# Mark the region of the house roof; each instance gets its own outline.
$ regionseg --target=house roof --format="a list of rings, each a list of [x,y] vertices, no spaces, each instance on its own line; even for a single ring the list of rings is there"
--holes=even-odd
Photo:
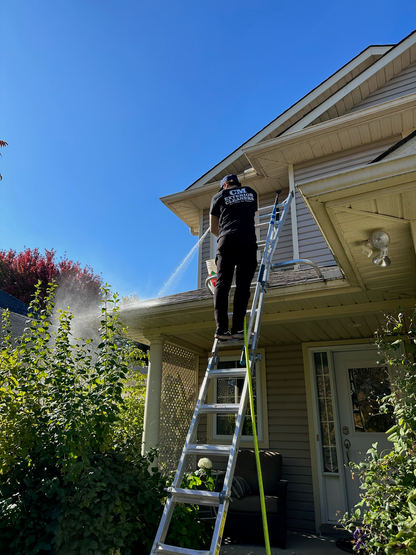
[[[271,274],[263,311],[260,347],[272,345],[328,340],[350,339],[355,340],[371,337],[374,331],[382,323],[384,311],[395,309],[399,305],[405,308],[413,307],[415,299],[404,293],[387,293],[383,291],[364,291],[359,287],[351,286],[345,277],[339,277],[339,270],[329,268],[326,282],[319,278],[314,271],[310,269],[281,271]],[[122,308],[120,317],[123,323],[128,326],[131,338],[146,344],[151,343],[153,339],[162,337],[171,344],[180,346],[205,356],[212,345],[215,328],[212,297],[204,288],[148,301],[140,302],[133,306]]]
[[[416,31],[395,46],[372,47],[372,52],[368,49],[344,68],[345,75],[339,72],[296,104],[186,190],[161,199],[195,234],[199,232],[201,210],[207,208],[222,176],[228,173],[237,173],[242,183],[249,184],[261,194],[288,187],[288,166],[294,166],[297,187],[330,247],[343,274],[323,282],[310,270],[280,272],[272,276],[264,305],[260,347],[289,344],[340,340],[369,341],[375,329],[381,326],[386,310],[413,308],[416,301],[416,255],[416,138],[411,134],[416,127],[416,99],[414,73],[416,62]],[[203,290],[197,290],[141,304],[122,313],[123,320],[130,328],[131,336],[141,342],[151,342],[153,337],[163,337],[172,343],[202,354],[211,348],[214,329],[212,298]],[[377,229],[384,229],[390,236],[389,255],[393,264],[386,268],[377,267],[362,252],[362,243]],[[349,170],[333,169],[332,162],[343,157],[352,162],[343,166]],[[395,75],[403,83],[410,74],[412,80],[404,87],[396,87]],[[296,172],[313,166],[314,170],[302,174]],[[327,172],[315,171],[323,163]]]
[[[25,303],[16,298],[9,294],[1,290],[0,291],[0,309],[8,309],[12,312],[25,316],[27,316],[29,306]]]
[[[267,126],[184,191],[160,198],[162,202],[189,226],[194,234],[199,234],[200,211],[209,207],[212,195],[216,192],[220,178],[229,173],[238,173],[241,182],[247,182],[261,194],[288,187],[287,165],[307,160],[307,155],[288,156],[275,160],[266,154],[271,151],[277,152],[277,144],[284,146],[286,140],[290,148],[301,143],[301,136],[305,135],[305,142],[321,132],[327,133],[329,122],[336,126],[349,125],[355,118],[360,127],[357,133],[344,138],[340,148],[345,150],[376,141],[374,131],[378,132],[380,141],[388,135],[397,141],[404,125],[409,125],[408,130],[416,127],[415,121],[390,124],[393,115],[388,116],[380,130],[375,129],[374,120],[379,114],[380,107],[359,106],[363,101],[394,76],[416,61],[416,30],[394,46],[373,46],[368,48]],[[328,153],[338,152],[339,138],[333,134],[333,142],[305,148],[313,153],[310,158],[325,156],[325,147]],[[387,109],[397,114],[406,111],[402,97],[391,101]],[[410,95],[406,98],[413,105],[415,99]],[[273,172],[269,167],[274,166]]]

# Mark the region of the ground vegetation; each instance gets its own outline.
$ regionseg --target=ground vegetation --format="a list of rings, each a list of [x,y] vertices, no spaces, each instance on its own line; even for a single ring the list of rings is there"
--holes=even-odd
[[[344,526],[353,533],[355,540],[355,549],[369,554],[404,555],[416,555],[416,358],[416,310],[410,316],[400,311],[396,314],[387,316],[386,325],[375,335],[380,357],[379,364],[389,367],[391,394],[383,399],[382,411],[393,413],[395,424],[387,433],[392,445],[390,452],[380,452],[376,442],[368,452],[366,460],[359,464],[351,464],[352,471],[361,482],[362,498],[351,515],[344,517]]]

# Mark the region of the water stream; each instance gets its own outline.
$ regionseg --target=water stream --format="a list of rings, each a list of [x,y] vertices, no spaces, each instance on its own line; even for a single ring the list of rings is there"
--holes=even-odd
[[[160,290],[157,295],[158,298],[167,295],[170,289],[172,289],[174,285],[177,285],[182,277],[183,273],[185,272],[202,242],[209,233],[209,229],[208,228],[199,240],[192,248],[178,267],[173,273]]]

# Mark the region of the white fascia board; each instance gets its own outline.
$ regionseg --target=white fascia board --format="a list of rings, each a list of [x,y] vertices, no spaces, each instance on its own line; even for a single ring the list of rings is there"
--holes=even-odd
[[[338,200],[352,195],[351,190],[355,188],[358,192],[367,192],[371,190],[380,192],[393,184],[395,185],[398,177],[400,181],[400,187],[409,188],[413,188],[413,184],[416,177],[416,154],[385,160],[354,169],[339,173],[335,175],[324,178],[312,180],[297,186],[304,199],[318,200],[327,203],[333,200]]]
[[[243,148],[245,149],[258,143],[270,134],[273,130],[277,128],[305,107],[353,70],[370,57],[374,55],[383,56],[395,46],[393,45],[388,45],[384,46],[371,46],[366,49],[341,68],[335,73],[319,85],[304,97],[293,105],[245,143],[196,181],[189,187],[193,189],[204,186],[210,180],[244,154]]]
[[[416,101],[416,92],[402,97],[355,112],[346,114],[342,116],[305,128],[300,129],[295,132],[282,134],[278,137],[243,150],[247,157],[264,154],[269,151],[280,149],[293,145],[298,145],[304,142],[312,141],[322,136],[325,136],[342,131],[344,129],[350,129],[395,113],[414,108]]]
[[[389,51],[373,64],[312,111],[287,130],[283,135],[288,135],[299,130],[303,129],[311,123],[335,104],[357,88],[381,69],[391,62],[416,43],[416,32],[415,32]]]

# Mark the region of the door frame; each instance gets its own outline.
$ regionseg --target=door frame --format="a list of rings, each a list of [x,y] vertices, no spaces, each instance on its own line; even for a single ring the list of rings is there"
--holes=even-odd
[[[322,525],[339,525],[338,519],[341,519],[347,510],[347,486],[345,478],[345,472],[341,471],[332,474],[324,473],[322,457],[322,444],[321,431],[318,407],[318,400],[314,359],[314,354],[318,352],[326,352],[327,356],[333,404],[336,445],[336,450],[339,466],[343,464],[342,440],[340,427],[338,401],[336,393],[335,380],[335,371],[333,359],[333,354],[337,352],[368,351],[376,351],[375,345],[364,339],[364,340],[311,343],[303,344],[303,351],[306,391],[307,409],[309,428],[310,448],[316,531],[318,532]],[[337,489],[340,501],[339,512],[336,519],[329,517],[329,486]]]

